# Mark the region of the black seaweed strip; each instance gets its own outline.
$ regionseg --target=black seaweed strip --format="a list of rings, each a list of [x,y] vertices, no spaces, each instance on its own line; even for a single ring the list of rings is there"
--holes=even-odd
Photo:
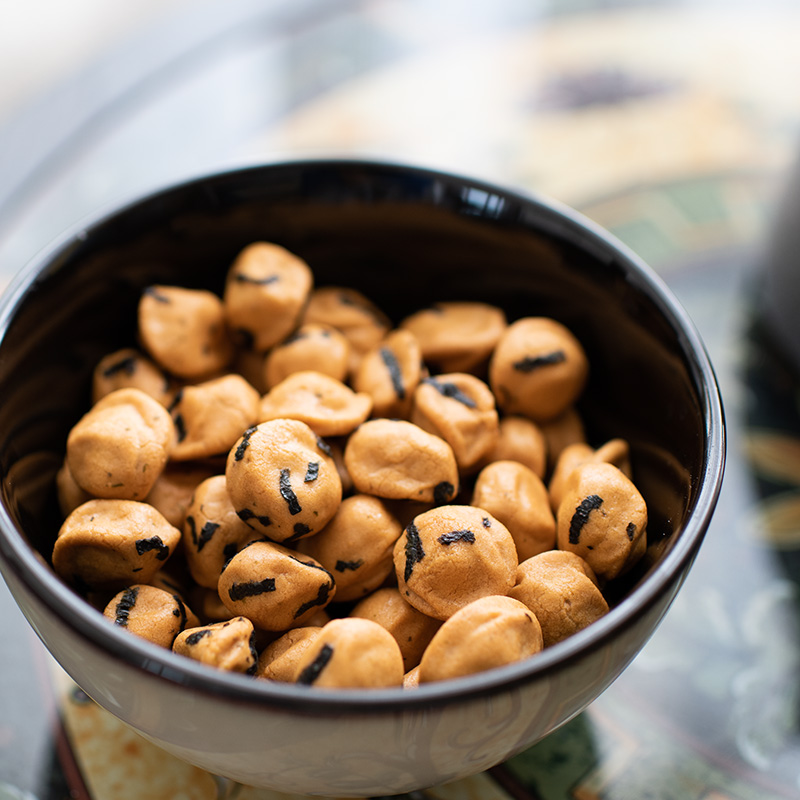
[[[176,431],[177,437],[177,441],[180,442],[184,441],[186,437],[186,430],[185,421],[182,415],[179,412],[174,418],[174,424]]]
[[[115,624],[126,627],[129,619],[129,615],[136,603],[139,590],[138,587],[131,587],[124,591],[121,598],[116,607],[115,612]]]
[[[209,629],[202,629],[193,633],[186,637],[186,644],[189,646],[193,646],[197,644],[201,639],[212,634],[212,631]]]
[[[222,571],[224,571],[231,559],[237,554],[238,550],[236,543],[228,543],[223,549],[223,564]]]
[[[159,536],[154,536],[148,539],[139,539],[135,543],[137,554],[141,556],[150,551],[154,550],[158,551],[156,556],[157,560],[162,561],[166,560],[170,553],[169,547],[165,545]]]
[[[432,377],[423,379],[423,383],[430,385],[446,398],[453,399],[472,409],[478,408],[476,402],[461,390],[453,383],[438,380]]]
[[[630,541],[633,541],[636,531],[636,527],[635,523],[631,522],[626,526],[626,532],[628,537]]]
[[[425,555],[417,527],[411,522],[406,529],[406,538],[405,551],[406,559],[404,573],[404,580],[408,581],[412,574],[414,565],[422,561]]]
[[[353,561],[337,560],[334,570],[338,572],[354,571],[361,567],[364,562],[361,558]]]
[[[128,356],[121,359],[117,362],[108,366],[103,372],[104,377],[110,377],[118,373],[123,372],[129,376],[132,376],[136,370],[138,360],[136,356]]]
[[[312,685],[318,678],[322,671],[329,662],[333,655],[333,648],[328,644],[324,644],[316,658],[301,672],[296,682],[303,685]]]
[[[569,527],[569,544],[579,544],[581,530],[588,521],[589,515],[592,511],[598,509],[603,504],[603,499],[597,495],[589,495],[581,501],[581,502],[576,508]]]
[[[400,400],[405,399],[406,393],[404,384],[402,371],[399,363],[394,353],[387,347],[380,348],[380,356],[389,373],[393,389]]]
[[[185,519],[186,524],[188,527],[193,544],[197,547],[198,541],[196,525],[195,518],[191,515],[187,515]]]
[[[188,619],[186,607],[181,598],[177,595],[173,594],[173,598],[177,604],[177,608],[173,612],[174,615],[180,619],[179,632],[185,629]]]
[[[287,504],[290,515],[295,515],[301,512],[302,510],[296,495],[291,486],[290,479],[291,472],[288,468],[281,469],[279,481],[280,493]]]
[[[308,332],[298,329],[287,337],[283,341],[278,347],[284,347],[298,341],[308,337]]]
[[[253,630],[249,638],[249,647],[252,660],[253,658],[253,663],[246,671],[246,675],[253,675],[257,672],[259,655],[256,645],[256,637],[255,630]]]
[[[243,459],[246,450],[249,445],[251,437],[256,430],[256,426],[252,426],[245,430],[242,436],[242,438],[235,452],[234,457],[235,461],[239,461]]]
[[[277,275],[271,275],[264,278],[255,278],[242,273],[236,273],[234,278],[237,282],[244,283],[248,283],[258,285],[268,285],[279,281],[280,277]]]
[[[182,387],[177,390],[173,399],[167,410],[171,414],[179,404],[182,399],[184,389]]]
[[[512,364],[513,368],[524,373],[529,373],[541,367],[555,365],[566,361],[566,356],[564,352],[559,350],[548,354],[537,356],[528,356]]]
[[[476,538],[473,532],[465,529],[448,532],[438,537],[437,541],[443,545],[448,546],[459,541],[464,541],[471,544],[475,542]]]
[[[166,296],[159,293],[155,286],[149,286],[144,289],[144,294],[154,298],[158,302],[166,304],[171,304],[171,300]]]
[[[233,583],[228,592],[230,599],[235,602],[243,599],[249,597],[257,596],[261,594],[272,592],[276,590],[275,578],[267,577],[260,581],[250,581],[239,583]]]
[[[304,537],[310,533],[311,529],[308,525],[304,523],[298,522],[293,527],[293,533],[287,541],[294,541],[300,538]]]
[[[317,436],[316,439],[317,446],[324,454],[328,456],[332,456],[332,449],[321,437]]]
[[[200,552],[208,541],[212,538],[217,529],[219,528],[219,524],[208,520],[204,525],[200,532],[197,543],[197,551]]]
[[[316,598],[301,605],[294,614],[294,619],[297,619],[312,608],[325,605],[328,599],[333,584],[331,582],[320,585]]]
[[[455,488],[454,485],[446,481],[442,481],[434,487],[434,502],[439,505],[449,502],[455,492]]]
[[[307,468],[306,474],[304,478],[304,482],[311,482],[317,479],[319,474],[319,469],[320,465],[319,462],[309,462]]]

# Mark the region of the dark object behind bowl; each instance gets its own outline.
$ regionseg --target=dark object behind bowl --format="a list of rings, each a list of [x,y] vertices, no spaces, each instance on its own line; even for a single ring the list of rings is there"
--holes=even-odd
[[[205,288],[221,293],[226,271],[239,249],[255,240],[276,241],[306,259],[314,270],[316,283],[358,287],[397,322],[411,312],[441,300],[479,300],[503,306],[510,319],[533,315],[551,316],[566,324],[586,346],[591,366],[591,381],[580,406],[595,444],[619,435],[632,443],[638,479],[651,507],[650,538],[675,531],[692,504],[692,478],[703,471],[703,426],[693,364],[687,364],[677,335],[655,302],[638,294],[637,278],[606,244],[541,208],[536,216],[514,198],[456,179],[388,167],[366,177],[357,164],[332,163],[310,170],[296,164],[199,181],[159,195],[86,231],[86,241],[69,245],[31,285],[0,345],[0,468],[5,476],[26,476],[4,484],[5,499],[44,556],[48,556],[58,524],[52,502],[42,503],[42,469],[59,465],[69,427],[89,408],[90,371],[103,354],[135,342],[136,308],[141,289],[155,282]]]

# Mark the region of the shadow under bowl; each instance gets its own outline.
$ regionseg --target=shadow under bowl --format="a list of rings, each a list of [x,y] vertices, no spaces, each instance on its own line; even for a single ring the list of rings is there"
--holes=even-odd
[[[694,326],[658,277],[612,237],[572,211],[471,179],[403,166],[355,161],[314,161],[245,168],[199,178],[148,196],[79,227],[35,259],[6,292],[0,308],[0,466],[3,476],[0,512],[0,569],[21,609],[52,655],[91,698],[164,749],[207,770],[245,783],[289,792],[336,795],[385,795],[435,785],[489,768],[534,743],[579,713],[614,681],[652,634],[685,578],[709,524],[722,479],[725,449],[723,412],[714,373]],[[579,407],[593,444],[621,436],[630,442],[636,483],[649,504],[649,558],[617,589],[609,614],[585,630],[526,661],[462,679],[423,686],[416,690],[329,691],[260,681],[211,669],[159,648],[112,625],[53,574],[48,558],[60,524],[52,479],[63,459],[67,432],[89,406],[91,370],[104,354],[135,342],[136,308],[142,289],[155,283],[202,287],[221,293],[227,268],[240,248],[258,239],[277,242],[309,261],[317,284],[357,287],[397,322],[411,312],[442,300],[477,300],[501,306],[509,317],[550,316],[566,324],[583,343],[591,366],[590,381]]]

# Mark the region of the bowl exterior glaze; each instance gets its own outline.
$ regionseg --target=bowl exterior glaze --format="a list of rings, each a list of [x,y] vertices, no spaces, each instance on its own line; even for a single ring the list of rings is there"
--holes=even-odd
[[[717,499],[724,463],[724,418],[713,372],[692,324],[657,277],[615,241],[572,212],[468,179],[406,167],[359,162],[302,162],[244,169],[201,178],[137,201],[66,236],[19,276],[0,309],[0,468],[4,477],[0,510],[0,569],[25,616],[58,662],[90,697],[164,749],[212,772],[248,784],[297,793],[357,796],[386,795],[435,785],[487,769],[537,741],[579,713],[616,678],[645,643],[668,608],[697,553]],[[650,512],[650,553],[645,565],[626,579],[606,618],[524,663],[412,691],[390,690],[326,692],[218,673],[118,630],[55,577],[47,561],[58,524],[52,477],[62,461],[67,431],[88,406],[89,375],[100,356],[134,341],[136,304],[142,289],[155,282],[221,289],[227,267],[242,246],[258,239],[275,240],[309,260],[318,283],[358,287],[396,321],[417,308],[446,299],[477,299],[503,306],[510,319],[538,314],[557,317],[579,336],[588,353],[593,372],[582,413],[593,441],[625,436],[631,444],[636,475]]]
[[[93,699],[161,748],[210,772],[247,784],[295,793],[340,796],[369,796],[397,794],[449,782],[490,768],[535,743],[578,714],[613,682],[646,642],[677,591],[677,583],[611,641],[588,651],[536,679],[464,700],[457,698],[443,705],[396,705],[379,713],[327,712],[312,707],[301,713],[235,701],[174,684],[169,676],[158,676],[120,660],[106,649],[92,645],[54,616],[35,596],[7,573],[7,581],[21,609],[57,661]]]

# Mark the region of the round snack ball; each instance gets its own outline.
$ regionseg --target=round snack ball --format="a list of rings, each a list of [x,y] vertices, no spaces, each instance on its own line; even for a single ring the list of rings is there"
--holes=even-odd
[[[350,360],[348,372],[354,372],[363,356],[380,342],[391,328],[389,320],[377,306],[360,292],[351,288],[328,286],[316,289],[312,292],[303,316],[303,324],[314,323],[328,325],[337,329],[346,337],[350,345]]]
[[[550,508],[547,489],[540,478],[525,465],[514,461],[496,461],[486,466],[479,474],[474,487],[472,504],[489,512],[508,528],[514,540],[519,560],[523,560],[553,548],[556,540],[556,521]]]
[[[197,487],[187,511],[183,529],[184,553],[191,576],[200,586],[217,589],[219,577],[227,561],[247,544],[260,536],[239,518],[229,498],[224,474],[207,478]]]
[[[494,446],[481,462],[484,466],[489,463],[497,461],[516,461],[526,466],[534,472],[539,478],[544,479],[547,469],[547,444],[540,427],[530,420],[524,417],[512,415],[504,417],[499,420],[498,436]]]
[[[404,675],[403,684],[403,689],[413,689],[419,687],[419,666],[416,666]]]
[[[506,315],[500,308],[479,302],[441,302],[430,308],[416,312],[402,321],[399,328],[411,332],[419,341],[424,361],[433,365],[441,372],[470,372],[477,368],[488,358],[507,327]]]
[[[103,397],[120,388],[136,388],[142,390],[166,407],[170,405],[174,397],[175,389],[173,382],[162,369],[138,350],[131,348],[125,348],[111,353],[102,358],[93,371],[92,400],[94,404]]]
[[[231,613],[245,616],[261,629],[269,631],[285,631],[293,627],[301,626],[332,600],[336,589],[332,575],[314,559],[270,542],[256,541],[251,543],[230,559],[219,578],[218,589],[220,598]]]
[[[81,504],[93,498],[92,496],[77,484],[70,470],[66,457],[56,474],[56,487],[58,504],[62,517],[65,517]]]
[[[295,675],[295,682],[320,688],[382,688],[402,685],[404,672],[402,656],[395,640],[389,632],[376,623],[366,619],[345,618],[333,620],[324,626],[297,664]]]
[[[559,549],[571,551],[584,558],[600,579],[611,580],[629,569],[642,554],[646,540],[647,510],[644,499],[629,478],[619,469],[610,463],[590,463],[577,467],[570,476],[557,514],[557,540]]]
[[[568,409],[556,418],[540,424],[539,427],[545,440],[547,457],[547,470],[552,471],[562,451],[570,445],[578,443],[586,443],[586,435],[583,421],[578,411],[573,407]]]
[[[221,299],[208,290],[156,285],[146,289],[141,296],[138,309],[138,328],[142,344],[153,359],[169,373],[187,380],[201,380],[222,370],[229,364],[233,354],[233,349],[225,322]]]
[[[491,359],[489,371],[490,383],[499,407],[508,414],[520,414],[540,423],[557,417],[573,405],[585,386],[588,375],[588,362],[582,346],[571,332],[562,324],[552,319],[540,317],[526,317],[510,325],[499,341]]]
[[[416,338],[409,331],[395,330],[390,333],[374,348],[365,354],[353,377],[353,386],[356,391],[368,393],[373,399],[372,417],[408,418],[410,414],[414,393],[422,375],[421,351]]]
[[[518,559],[513,539],[507,528],[484,509],[468,506],[440,506],[417,516],[407,527],[395,546],[394,559],[399,589],[404,598],[422,613],[444,621],[461,608],[480,597],[506,594],[514,583]]]
[[[559,642],[591,624],[608,612],[608,605],[600,590],[592,579],[591,570],[588,566],[584,569],[578,564],[563,558],[560,563],[547,552],[524,561],[518,566],[516,582],[509,595],[523,603],[534,613],[540,623],[545,647]],[[575,560],[580,557],[571,554]]]
[[[344,381],[347,376],[350,359],[350,345],[344,334],[329,325],[313,324],[305,324],[287,338],[275,346],[267,355],[263,367],[265,385],[271,389],[293,373],[303,371],[312,371],[322,373],[338,381]]]
[[[164,564],[178,545],[181,537],[180,531],[168,523],[156,509],[146,503],[124,500],[93,499],[76,508],[65,520],[60,529],[53,549],[52,562],[56,573],[66,581],[88,589],[117,591],[134,583],[148,583]]]
[[[478,378],[465,373],[451,373],[423,379],[415,391],[411,421],[423,429],[440,437],[450,444],[460,471],[470,470],[495,446],[498,435],[498,417],[493,396],[488,386]]]
[[[343,500],[332,520],[320,532],[297,543],[298,550],[319,562],[333,575],[336,583],[336,602],[360,599],[381,585],[393,571],[393,547],[403,531],[400,523],[381,499],[370,495],[356,494]]]
[[[256,670],[258,655],[255,648],[255,638],[253,625],[248,619],[241,617],[184,630],[176,639],[172,648],[175,653],[188,657],[207,665],[227,671],[251,674]]]
[[[385,587],[362,599],[352,610],[349,616],[373,620],[390,632],[397,642],[403,657],[404,669],[408,672],[418,665],[424,651],[435,633],[441,625],[441,621],[423,614],[408,603],[396,587]]]
[[[170,523],[179,529],[183,529],[187,510],[190,504],[195,490],[203,481],[216,473],[211,467],[199,464],[168,463],[166,467],[154,484],[147,496],[145,501],[157,509]]]
[[[293,373],[271,389],[261,400],[258,418],[261,422],[276,419],[295,419],[304,422],[319,436],[340,436],[348,434],[369,417],[372,407],[372,399],[367,393],[355,393],[349,386],[320,372],[305,371]]]
[[[296,328],[312,287],[313,276],[306,262],[277,244],[265,242],[255,242],[243,248],[228,271],[223,299],[226,318],[230,329],[244,335],[255,350],[264,351],[281,341]]]
[[[177,635],[187,628],[199,625],[198,619],[186,606],[179,596],[150,585],[135,584],[116,594],[104,609],[104,615],[115,624],[138,636],[162,647],[170,649]]]
[[[425,431],[408,421],[381,419],[366,421],[351,434],[345,447],[344,463],[357,491],[388,499],[414,500],[424,502],[447,503],[456,495],[459,483],[457,463],[451,447],[441,438]]]
[[[310,626],[291,629],[270,644],[263,650],[259,657],[255,677],[284,682],[293,682],[295,676],[298,661],[315,640],[322,628],[315,626]]]
[[[543,647],[542,630],[536,617],[522,602],[506,596],[487,596],[473,601],[446,620],[434,636],[422,657],[419,667],[419,684],[456,678],[484,671],[516,662],[540,652]]]
[[[166,465],[175,434],[173,424],[168,412],[162,405],[139,389],[118,389],[99,401],[79,420],[69,433],[67,441],[67,460],[70,472],[78,485],[92,496],[103,498],[141,500],[145,498]]]
[[[342,486],[338,471],[327,446],[305,423],[295,420],[282,419],[265,422],[247,430],[230,451],[226,467],[226,485],[232,503],[239,517],[255,530],[275,542],[290,542],[318,532],[331,520],[341,502]]]
[[[566,446],[559,456],[549,482],[549,495],[551,508],[557,513],[569,478],[574,469],[585,463],[592,462],[598,463],[605,462],[613,464],[623,471],[627,476],[631,477],[631,471],[628,443],[622,439],[612,439],[596,450],[584,442]]]
[[[240,375],[231,374],[194,385],[185,386],[178,393],[170,409],[176,432],[177,439],[170,456],[172,460],[181,461],[208,458],[227,453],[243,431],[258,422],[260,397],[257,391]]]

